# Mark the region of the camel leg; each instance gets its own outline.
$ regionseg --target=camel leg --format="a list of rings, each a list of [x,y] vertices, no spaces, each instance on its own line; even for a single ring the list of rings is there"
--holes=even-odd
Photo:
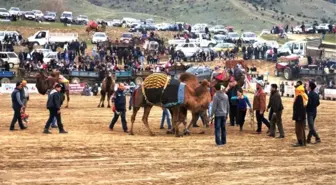
[[[188,125],[184,132],[185,135],[190,135],[190,131],[192,127],[192,125],[198,121],[198,117],[197,114],[193,113],[192,114],[192,119]]]
[[[175,136],[177,137],[181,137],[181,135],[179,133],[179,123],[178,125],[179,121],[179,107],[175,107],[171,109],[172,111],[172,115],[175,115],[172,117],[172,121],[173,127],[175,131]]]
[[[66,91],[67,101],[67,105],[64,107],[67,108],[69,107],[69,103],[70,99],[69,91]]]
[[[142,120],[148,130],[148,131],[150,135],[150,136],[154,136],[155,135],[151,130],[148,124],[148,118],[150,111],[153,106],[151,105],[146,105],[144,108],[144,112]]]
[[[106,92],[102,92],[101,94],[101,98],[100,102],[101,100],[100,104],[101,102],[101,106],[103,109],[105,100]]]
[[[111,100],[112,92],[108,92],[107,96],[108,96],[107,100],[108,104],[107,108],[111,108],[110,101],[111,103]]]
[[[134,123],[136,118],[137,112],[139,111],[140,107],[133,107],[133,113],[131,117],[131,124],[130,135],[134,135],[133,130]]]

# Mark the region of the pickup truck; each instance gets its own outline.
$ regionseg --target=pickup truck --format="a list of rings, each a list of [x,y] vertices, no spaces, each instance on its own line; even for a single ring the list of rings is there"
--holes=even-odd
[[[28,38],[28,42],[33,43],[37,45],[44,45],[49,42],[52,43],[63,44],[72,42],[74,40],[78,40],[78,33],[64,33],[58,32],[60,33],[55,32],[55,33],[50,32],[47,30],[43,30],[37,32],[32,36]]]
[[[4,68],[0,68],[0,80],[1,84],[6,83],[10,83],[10,79],[13,79],[15,76],[15,72],[9,71],[5,71],[5,70]]]
[[[216,40],[212,39],[207,39],[205,38],[205,34],[199,33],[198,34],[196,39],[189,39],[189,43],[197,44],[201,46],[199,47],[212,47],[216,45],[217,44]],[[182,44],[186,43],[186,39],[182,38],[178,39],[169,40],[168,43],[169,45],[173,45]]]

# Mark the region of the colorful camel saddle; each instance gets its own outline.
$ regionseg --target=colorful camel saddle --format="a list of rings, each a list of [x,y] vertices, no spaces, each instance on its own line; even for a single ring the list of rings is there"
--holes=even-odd
[[[171,79],[168,75],[161,73],[154,73],[146,78],[143,83],[142,88],[142,92],[145,98],[146,102],[155,105],[159,105],[167,108],[170,107],[184,103],[184,96],[185,84],[180,82],[179,81],[175,79]]]

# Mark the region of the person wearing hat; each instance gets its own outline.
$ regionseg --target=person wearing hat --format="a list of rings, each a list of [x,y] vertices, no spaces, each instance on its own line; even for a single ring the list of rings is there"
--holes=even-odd
[[[276,127],[277,125],[280,134],[279,138],[283,138],[285,137],[283,128],[282,119],[282,112],[284,108],[282,102],[280,94],[278,90],[278,88],[277,84],[271,84],[271,93],[269,101],[267,108],[267,112],[270,108],[271,109],[270,114],[271,114],[270,123],[270,132],[269,136],[271,137],[275,137],[275,133]]]
[[[22,80],[21,84],[22,83],[23,102],[25,107],[27,106],[27,102],[29,101],[29,94],[27,85],[27,81],[26,80]]]
[[[123,83],[119,83],[117,91],[114,94],[112,98],[114,116],[109,126],[110,130],[113,130],[115,124],[120,116],[121,116],[122,127],[124,131],[124,132],[128,133],[128,131],[126,119],[126,100],[125,87]]]
[[[314,82],[309,82],[308,90],[309,92],[308,97],[308,101],[306,109],[307,113],[307,118],[308,122],[309,132],[307,138],[307,143],[311,143],[311,139],[313,135],[315,138],[316,143],[320,143],[321,141],[321,140],[318,134],[315,129],[314,123],[316,118],[317,112],[317,107],[320,105],[319,96],[314,90],[315,90],[316,86]]]
[[[256,90],[253,101],[253,110],[256,111],[256,117],[258,125],[258,127],[256,131],[257,133],[261,133],[262,131],[262,123],[264,123],[268,128],[268,129],[270,128],[270,124],[268,120],[264,118],[264,113],[266,109],[266,94],[264,93],[263,86],[264,84],[262,80],[258,80],[256,86]]]
[[[20,129],[24,130],[24,129],[28,128],[24,126],[22,121],[21,114],[22,109],[26,108],[25,107],[23,101],[23,97],[21,92],[22,90],[22,84],[21,82],[17,82],[16,84],[16,88],[14,90],[11,95],[12,103],[12,107],[14,111],[14,115],[10,126],[10,131],[14,131],[15,129],[15,123],[18,122]]]
[[[295,122],[295,130],[297,138],[297,142],[294,146],[293,144],[294,147],[306,146],[305,126],[306,116],[306,109],[305,100],[304,96],[307,96],[304,91],[304,87],[298,83],[297,83],[295,91],[295,94],[293,108],[293,116],[292,118]]]
[[[50,133],[49,128],[52,123],[54,119],[54,117],[56,117],[57,123],[59,129],[59,133],[61,134],[65,134],[68,133],[68,132],[64,130],[63,125],[61,119],[61,111],[60,109],[62,104],[62,100],[60,92],[62,87],[60,84],[56,84],[53,90],[49,93],[48,98],[47,104],[47,108],[49,111],[49,118],[45,126],[44,131],[43,133],[47,134],[51,134],[51,131]]]

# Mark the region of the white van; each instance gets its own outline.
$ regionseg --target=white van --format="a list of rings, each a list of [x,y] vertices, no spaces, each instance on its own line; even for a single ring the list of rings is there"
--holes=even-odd
[[[18,39],[19,33],[16,31],[0,31],[0,42],[4,42],[3,41],[5,37],[5,35],[15,36],[18,41]]]
[[[133,18],[123,18],[122,21],[123,26],[127,27],[131,27],[134,23],[140,22],[139,21]]]
[[[0,58],[5,62],[7,61],[9,64],[10,68],[14,68],[16,64],[17,68],[20,63],[20,61],[17,54],[13,52],[0,52]]]
[[[68,11],[64,11],[61,15],[60,18],[60,22],[64,22],[67,18],[68,22],[73,22],[73,13]]]

